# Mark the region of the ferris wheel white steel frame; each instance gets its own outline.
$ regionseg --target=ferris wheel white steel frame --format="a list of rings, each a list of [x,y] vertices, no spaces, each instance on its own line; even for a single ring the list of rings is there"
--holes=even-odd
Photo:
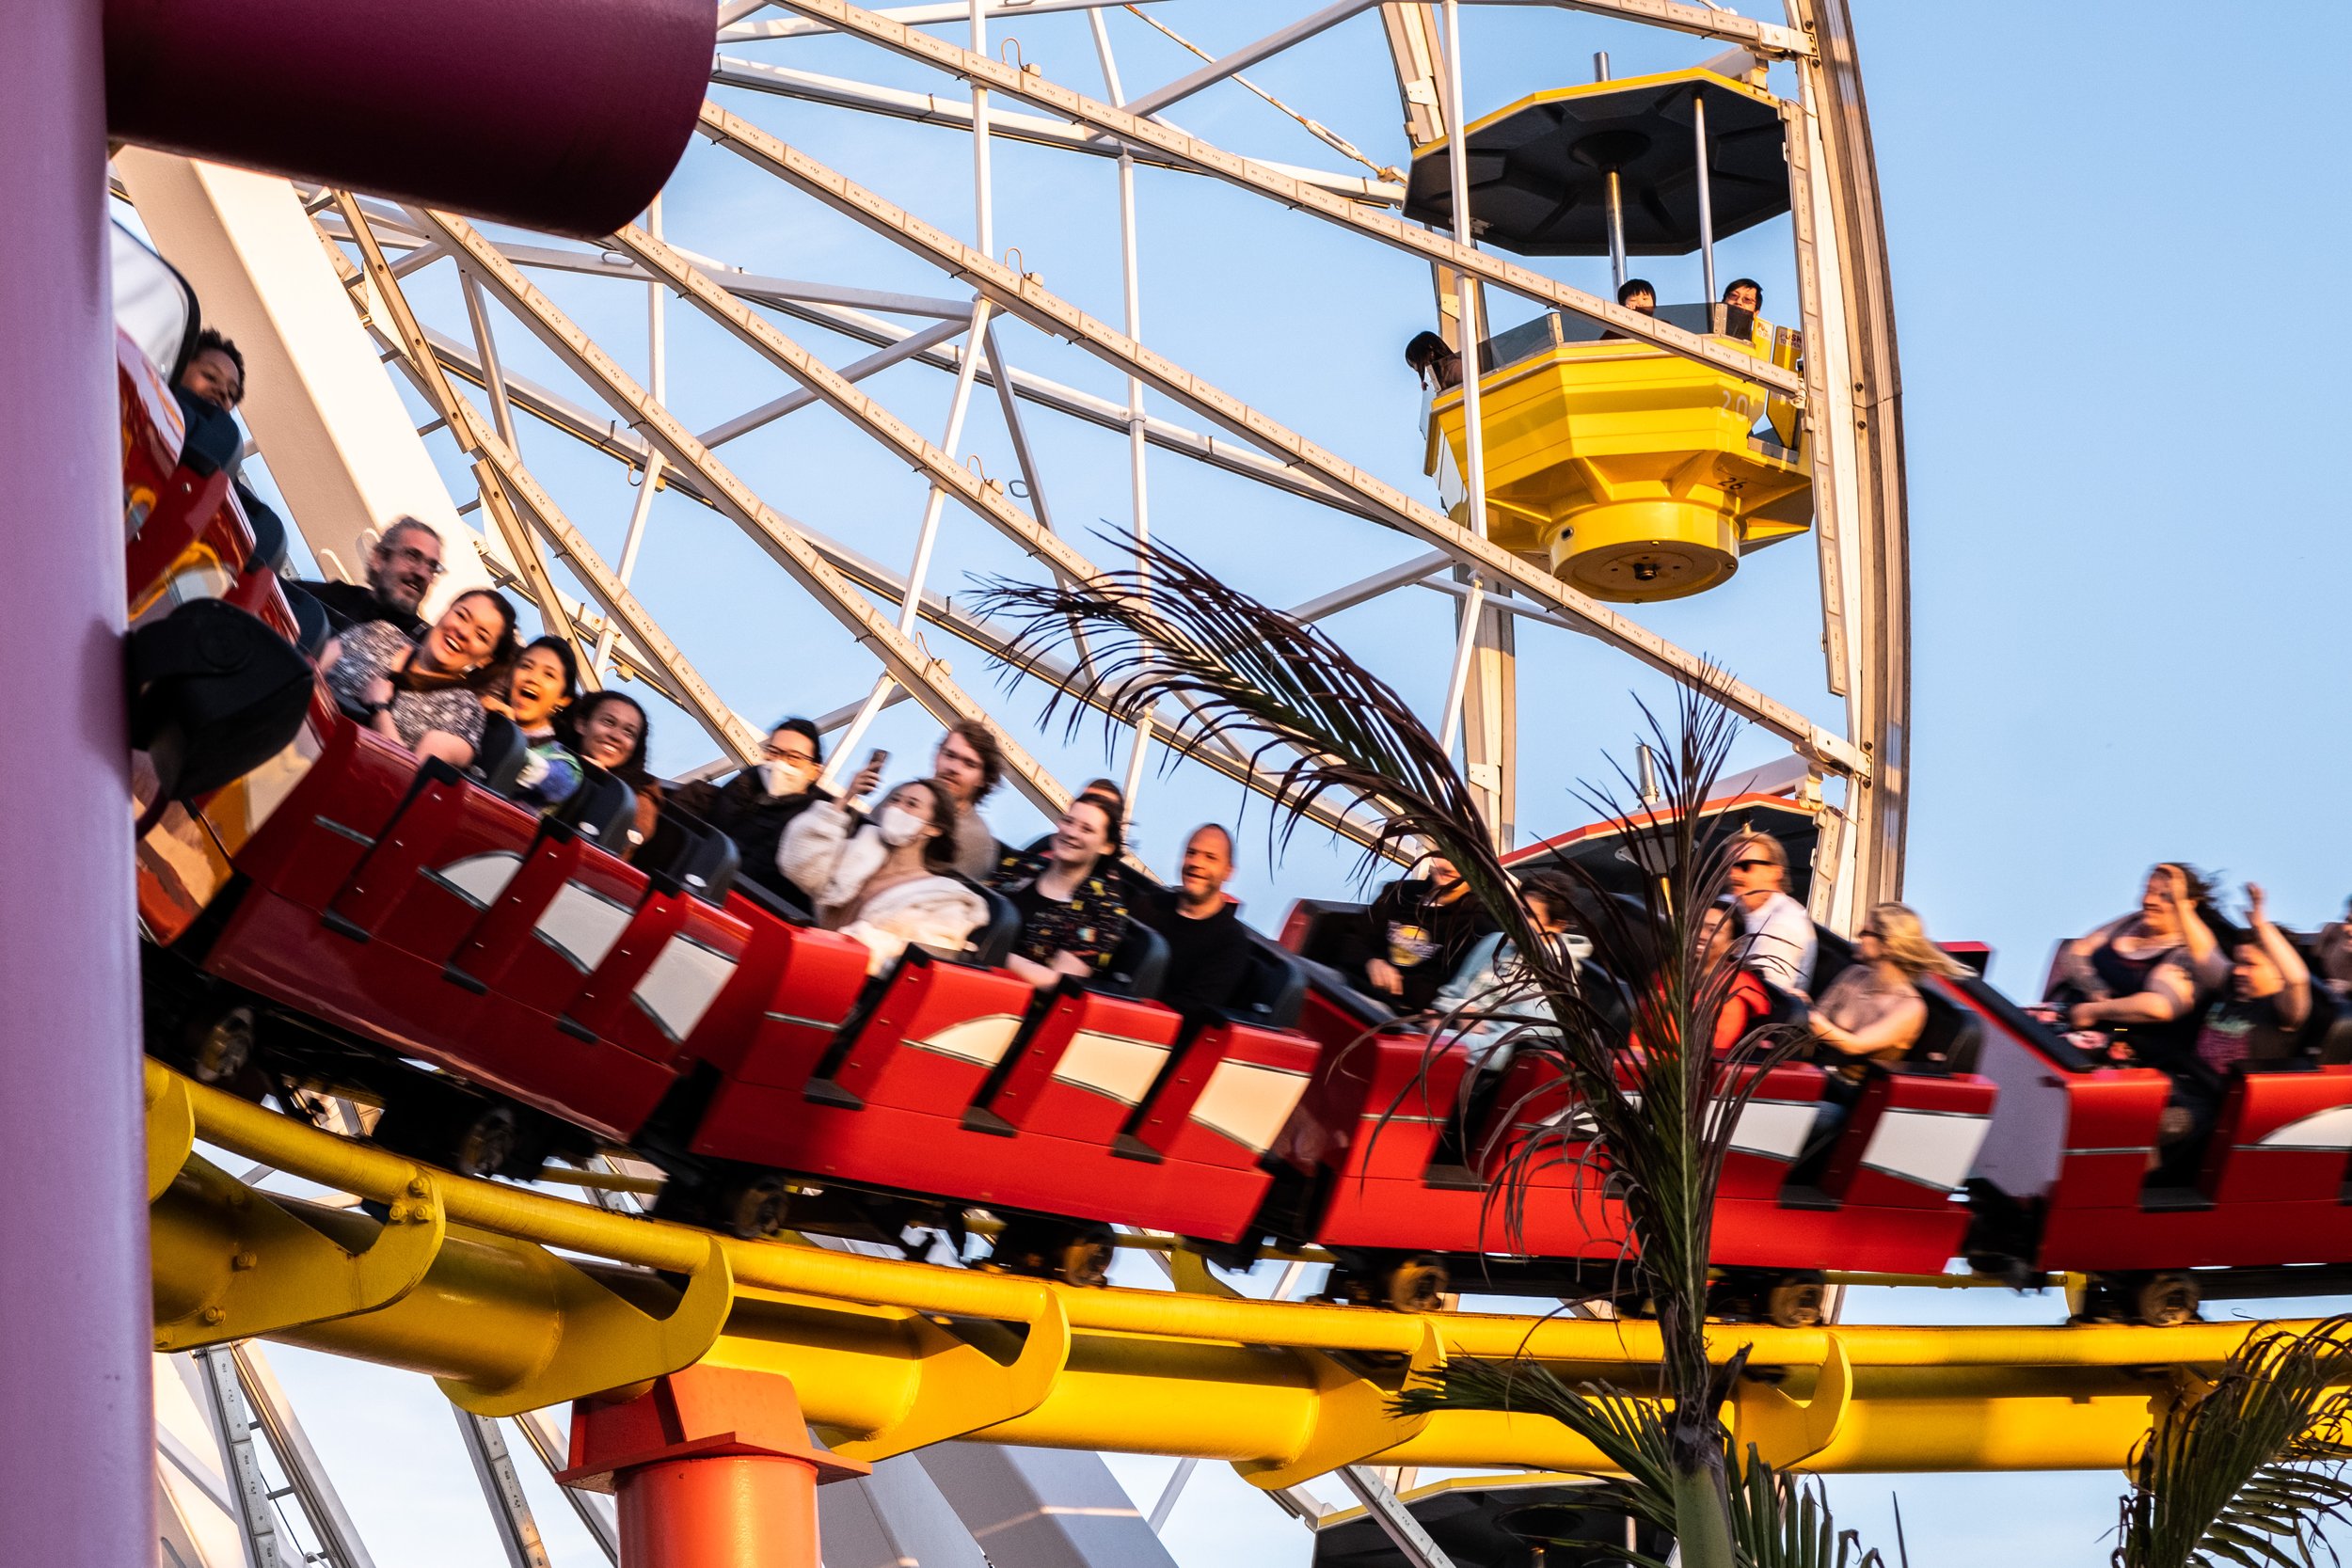
[[[1724,700],[1844,792],[1822,811],[1816,915],[1839,927],[1900,889],[1908,783],[1908,593],[1899,390],[1891,293],[1867,114],[1846,0],[1788,0],[1785,25],[1677,0],[1339,0],[1148,91],[1126,93],[1103,14],[1122,0],[953,1],[866,11],[835,0],[731,0],[720,6],[714,85],[936,126],[972,137],[971,214],[927,219],[716,104],[706,104],[699,134],[763,175],[877,233],[950,280],[938,296],[757,276],[667,244],[659,209],[600,247],[492,236],[459,218],[340,190],[303,193],[358,316],[429,409],[471,461],[490,573],[524,594],[591,671],[619,670],[693,717],[731,760],[755,760],[761,739],[631,591],[659,480],[729,518],[879,660],[881,673],[863,700],[822,717],[839,766],[884,705],[912,697],[935,715],[993,719],[921,640],[926,627],[989,653],[1007,637],[937,589],[929,570],[952,501],[1058,578],[1087,579],[1101,569],[1050,516],[1043,460],[1024,421],[1038,409],[1121,436],[1127,447],[1134,534],[1150,536],[1153,450],[1416,538],[1425,550],[1292,608],[1318,620],[1412,586],[1447,594],[1461,607],[1438,728],[1463,738],[1468,774],[1498,826],[1513,820],[1515,623],[1525,618],[1577,630],[1677,679],[1698,679],[1705,661],[1485,539],[1476,475],[1467,527],[1145,345],[1134,170],[1142,166],[1212,179],[1430,264],[1435,304],[1457,344],[1489,291],[1599,320],[1615,331],[1768,385],[1799,404],[1811,449],[1826,684],[1846,713],[1834,730],[1763,691],[1731,685]],[[1544,6],[1675,30],[1792,68],[1800,90],[1784,106],[1804,358],[1801,379],[1401,217],[1402,182],[1251,158],[1167,124],[1174,106],[1366,12],[1377,13],[1410,140],[1425,147],[1461,122],[1462,6]],[[786,514],[717,454],[730,440],[821,404],[929,481],[912,561],[895,570]],[[1121,302],[1115,327],[999,257],[993,231],[992,146],[1003,139],[1117,163]],[[367,1560],[333,1491],[301,1492],[317,1465],[261,1359],[220,1354],[202,1363],[224,1461],[215,1486],[183,1455],[166,1455],[227,1514],[244,1504],[247,1551],[294,1495],[328,1561]],[[698,433],[668,408],[664,319],[679,300],[797,385]],[[520,455],[523,417],[626,466],[638,488],[621,551],[609,565]],[[636,378],[531,280],[538,271],[591,276],[644,290],[648,302],[648,373]],[[729,51],[829,32],[932,69],[963,89],[942,97],[796,70]],[[1060,12],[1084,13],[1104,78],[1099,97],[996,57],[988,49],[992,21]],[[1120,402],[1021,369],[1008,353],[1008,320],[1086,349],[1125,380]],[[953,377],[948,420],[933,441],[864,387],[901,363]],[[602,401],[595,409],[507,372],[492,306],[517,320]],[[1015,451],[1025,499],[973,472],[958,455],[974,398],[993,396]],[[460,277],[463,321],[421,315],[408,280],[445,261]],[[255,1429],[286,1462],[287,1492],[239,1499]],[[854,362],[832,366],[776,326],[778,315],[873,347]],[[494,1430],[464,1433],[487,1493],[512,1489],[512,1468]],[[1065,801],[1062,785],[1008,736],[1011,778],[1040,806]],[[1154,735],[1183,722],[1174,710],[1134,727],[1124,768],[1134,794]],[[1261,792],[1271,777],[1248,757],[1210,747],[1197,760]],[[356,534],[295,511],[317,551],[352,562]],[[528,1509],[506,1510],[500,1528],[510,1555],[527,1559]],[[1373,824],[1329,809],[1326,825],[1362,841]],[[963,44],[921,30],[945,24],[967,29]],[[1346,155],[1356,151],[1315,121],[1308,129]],[[296,460],[264,449],[281,483]],[[1187,1466],[1149,1521],[1163,1524]],[[546,1458],[551,1428],[522,1431]],[[1473,375],[1469,451],[1480,451]],[[1454,212],[1470,211],[1457,155]],[[583,1516],[608,1553],[610,1523]]]
[[[1677,0],[1580,0],[1558,8],[1673,29],[1792,69],[1799,91],[1783,104],[1804,357],[1801,374],[1748,357],[1399,215],[1401,182],[1266,161],[1220,148],[1167,122],[1168,109],[1356,16],[1377,12],[1413,144],[1443,138],[1459,91],[1459,8],[1532,0],[1449,0],[1431,6],[1340,0],[1148,92],[1126,93],[1101,0],[931,4],[869,12],[837,0],[735,1],[720,8],[714,84],[946,128],[972,137],[970,214],[921,215],[712,102],[697,128],[708,142],[938,270],[957,291],[935,296],[751,275],[664,242],[659,210],[597,248],[493,238],[461,219],[342,192],[313,192],[307,203],[370,330],[472,463],[493,567],[590,659],[644,679],[701,723],[730,759],[755,758],[760,732],[733,711],[629,590],[658,480],[728,516],[878,660],[882,671],[864,700],[822,720],[845,759],[882,706],[911,695],[937,716],[991,717],[921,640],[929,627],[992,654],[1005,638],[939,592],[930,566],[952,501],[1057,577],[1086,579],[1100,569],[1055,522],[1025,410],[1042,409],[1125,436],[1135,536],[1151,537],[1153,448],[1405,532],[1429,550],[1294,608],[1317,618],[1414,585],[1454,594],[1459,627],[1439,728],[1463,735],[1468,773],[1498,825],[1513,821],[1513,624],[1529,616],[1576,629],[1681,681],[1699,678],[1705,661],[1484,537],[1481,483],[1466,527],[1145,344],[1134,175],[1139,164],[1214,179],[1429,264],[1449,337],[1489,293],[1571,312],[1765,386],[1799,404],[1810,444],[1827,691],[1844,703],[1845,724],[1827,727],[1770,694],[1733,682],[1723,700],[1842,788],[1823,808],[1815,912],[1836,926],[1900,887],[1908,744],[1908,619],[1899,400],[1887,269],[1867,119],[1849,16],[1840,0],[1789,0],[1785,26]],[[787,515],[732,470],[719,450],[736,437],[821,403],[929,481],[914,558],[897,571]],[[991,150],[1006,139],[1117,162],[1122,320],[1107,324],[995,253]],[[670,411],[665,397],[664,300],[683,303],[794,382],[793,390],[696,433]],[[639,489],[618,560],[607,565],[518,455],[517,415],[558,428],[627,465]],[[635,377],[531,280],[543,269],[622,280],[647,291],[650,371]],[[746,45],[830,32],[962,83],[961,96],[918,94],[740,56]],[[1099,97],[989,53],[991,21],[1057,11],[1085,14],[1106,87]],[[1007,353],[1008,322],[1080,347],[1125,380],[1124,404],[1021,370]],[[499,356],[493,301],[548,348],[605,405],[594,410],[508,374]],[[955,378],[946,428],[933,441],[862,384],[899,363],[924,364]],[[959,458],[971,404],[983,388],[993,395],[1016,455],[1027,505]],[[465,319],[440,330],[417,313],[406,280],[446,261],[461,276]],[[785,333],[776,315],[873,344],[874,353],[836,368]],[[1009,777],[1049,813],[1067,793],[1009,736]],[[1211,746],[1200,760],[1262,791],[1269,779],[1245,757]],[[1155,723],[1148,719],[1128,742],[1127,783],[1136,789]],[[1262,93],[1334,148],[1363,156],[1319,123]],[[1370,824],[1327,811],[1326,824],[1361,840]],[[587,593],[580,603],[557,583],[558,562]],[[923,29],[960,24],[964,42]]]

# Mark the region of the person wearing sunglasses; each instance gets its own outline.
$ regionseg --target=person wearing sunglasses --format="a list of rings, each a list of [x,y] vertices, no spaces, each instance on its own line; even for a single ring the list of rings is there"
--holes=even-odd
[[[1917,913],[1899,902],[1872,906],[1855,939],[1852,962],[1831,982],[1807,1018],[1820,1047],[1818,1055],[1849,1082],[1859,1083],[1867,1063],[1899,1061],[1916,1041],[1928,1018],[1916,982],[1925,974],[1958,976],[1963,968],[1928,939]]]
[[[1738,836],[1731,847],[1727,888],[1739,910],[1744,932],[1738,942],[1738,961],[1778,990],[1801,998],[1808,996],[1817,955],[1816,932],[1806,911],[1788,893],[1788,864],[1786,851],[1775,838],[1750,829]]]
[[[436,580],[445,572],[441,539],[430,526],[412,516],[401,516],[384,530],[369,557],[366,584],[308,580],[294,584],[319,602],[326,611],[333,629],[339,633],[373,622],[389,623],[412,641],[420,637],[427,625],[419,609]]]

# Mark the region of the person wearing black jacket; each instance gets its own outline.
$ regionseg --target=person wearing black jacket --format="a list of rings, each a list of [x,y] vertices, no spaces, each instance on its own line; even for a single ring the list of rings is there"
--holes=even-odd
[[[1170,890],[1148,886],[1131,912],[1163,937],[1168,947],[1168,968],[1157,1000],[1184,1014],[1227,1006],[1250,970],[1251,936],[1224,888],[1233,870],[1233,844],[1225,828],[1212,822],[1197,829],[1185,842],[1179,886]]]
[[[1386,886],[1359,918],[1335,965],[1352,985],[1407,1015],[1423,1011],[1475,942],[1497,927],[1451,862],[1434,855],[1426,863],[1426,878],[1400,879]]]
[[[671,792],[669,801],[734,841],[739,850],[739,875],[804,903],[816,890],[800,890],[786,879],[778,864],[778,847],[786,829],[803,810],[836,798],[818,782],[822,774],[823,754],[818,728],[809,719],[792,718],[780,721],[767,737],[762,762],[722,782],[699,781]],[[852,799],[874,788],[880,767],[870,765],[849,788]]]
[[[412,640],[421,635],[426,624],[418,610],[436,579],[443,574],[442,542],[432,527],[414,517],[402,516],[384,530],[370,556],[366,584],[303,580],[294,584],[321,604],[338,632],[374,621],[389,622]]]

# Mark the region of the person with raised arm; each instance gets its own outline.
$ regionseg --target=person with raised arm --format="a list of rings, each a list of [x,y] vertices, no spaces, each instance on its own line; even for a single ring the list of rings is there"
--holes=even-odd
[[[2139,910],[2061,945],[2054,959],[2039,1015],[2062,1028],[2090,1037],[2115,1058],[2162,1067],[2175,1065],[2195,1041],[2201,1002],[2226,978],[2228,964],[2200,907],[2207,901],[2211,884],[2185,863],[2162,863],[2152,869],[2145,881]]]
[[[942,781],[925,779],[904,782],[891,790],[870,818],[862,820],[839,800],[820,800],[795,816],[784,831],[776,854],[777,868],[791,883],[810,891],[820,926],[854,938],[869,949],[868,974],[881,974],[913,944],[948,958],[962,953],[972,930],[987,919],[987,904],[977,892],[953,877],[955,808]]]

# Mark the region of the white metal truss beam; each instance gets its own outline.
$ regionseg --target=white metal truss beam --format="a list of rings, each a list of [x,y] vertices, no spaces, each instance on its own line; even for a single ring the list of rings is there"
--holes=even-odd
[[[1536,5],[1641,23],[1683,33],[1743,44],[1760,55],[1808,59],[1816,54],[1814,40],[1804,30],[1745,17],[1712,4],[1691,4],[1678,0],[1466,0],[1472,5]]]
[[[644,431],[666,460],[700,476],[719,499],[720,510],[739,525],[840,624],[879,657],[892,677],[912,689],[931,713],[944,721],[961,717],[989,725],[996,736],[1009,775],[1022,792],[1051,816],[1068,805],[1068,792],[948,675],[945,663],[902,633],[797,531],[714,455],[463,218],[433,211],[422,216],[433,230],[569,368]],[[953,472],[974,486],[977,477],[954,465]],[[724,297],[690,269],[691,276]]]
[[[838,370],[842,382],[852,385],[894,364],[938,346],[968,331],[968,323],[944,322]],[[814,390],[803,388],[751,409],[700,434],[698,437],[707,447],[714,448],[820,401]]]
[[[1152,117],[1213,85],[1310,39],[1374,7],[1379,0],[1341,0],[1235,51],[1230,53],[1162,87],[1130,98],[1121,105],[1126,113],[1138,117]]]
[[[965,132],[973,127],[970,100],[913,92],[723,55],[715,59],[709,80],[719,85]],[[1116,159],[1123,150],[1117,144],[1060,119],[991,110],[988,128],[993,137]],[[1402,205],[1405,188],[1396,182],[1266,160],[1264,166],[1352,200],[1390,207]],[[1202,171],[1181,160],[1146,151],[1136,155],[1136,163],[1198,175]]]
[[[1037,71],[1020,70],[839,0],[775,0],[780,7],[823,21],[897,54],[1057,113],[1127,145],[1174,157],[1234,185],[1428,261],[1444,262],[1486,283],[1608,325],[1628,338],[1645,341],[1801,401],[1804,393],[1801,376],[1718,340],[1691,333],[1387,214],[1349,200],[1179,131],[1052,83]],[[712,107],[705,106],[704,133],[712,135]]]
[[[225,1469],[252,1568],[294,1568],[302,1556],[297,1548],[289,1559],[278,1537],[275,1504],[260,1466],[252,1429],[239,1384],[235,1364],[226,1346],[215,1345],[193,1353],[204,1378],[204,1387],[222,1449]]]
[[[932,483],[994,528],[1059,577],[1084,582],[1103,576],[1099,568],[1009,501],[1006,495],[857,388],[826,363],[701,275],[667,245],[634,226],[614,234],[615,243],[695,307],[862,431],[929,478]]]
[[[1453,1562],[1391,1488],[1368,1465],[1351,1465],[1341,1468],[1340,1477],[1412,1568],[1453,1568]]]
[[[1820,420],[1841,446],[1850,641],[1863,649],[1851,654],[1850,731],[1870,748],[1875,768],[1869,784],[1850,789],[1843,809],[1849,827],[1842,863],[1833,867],[1841,904],[1830,924],[1849,930],[1870,903],[1901,896],[1910,753],[1910,621],[1906,502],[1901,435],[1901,396],[1895,318],[1874,154],[1846,0],[1790,0],[1789,16],[1824,43],[1819,56],[1801,65],[1803,115],[1820,156],[1809,182],[1820,195],[1817,250],[1836,260],[1817,280],[1822,313],[1835,324],[1836,343],[1820,349],[1824,382],[1845,405],[1840,417]]]
[[[723,43],[813,36],[833,31],[829,25],[805,20],[764,19],[755,23],[740,21],[772,1],[761,0],[741,9],[731,19],[723,12],[718,42]],[[983,18],[1021,17],[1064,11],[1095,9],[1127,4],[1129,0],[999,0],[979,8]],[[946,0],[941,3],[893,8],[879,13],[909,25],[966,22],[973,11],[969,0]],[[1135,0],[1143,5],[1153,0]]]
[[[374,1568],[373,1561],[287,1396],[257,1343],[247,1340],[228,1347],[255,1423],[274,1450],[305,1517],[331,1560],[322,1568]]]
[[[450,1406],[479,1482],[510,1568],[553,1568],[497,1420]]]
[[[1144,438],[1152,446],[1370,521],[1385,521],[1375,510],[1294,465],[1269,458],[1253,447],[1148,414],[1143,420]],[[1122,435],[1131,423],[1126,405],[1018,369],[1009,369],[1004,377],[1018,398]],[[898,341],[904,334],[883,323],[819,306],[779,306],[787,314],[847,336],[880,343]],[[958,358],[946,350],[919,353],[914,361],[949,373],[958,368]],[[994,386],[995,379],[990,367],[980,370],[980,385]]]
[[[1383,521],[1375,510],[1290,465],[1269,459],[1252,448],[1155,417],[1145,418],[1145,436],[1151,445],[1368,520]],[[698,260],[697,268],[733,294],[848,337],[888,349],[916,334],[831,300],[850,294],[899,302],[912,297],[793,282],[790,294],[771,291],[786,286]],[[643,467],[651,448],[628,426],[609,416],[592,415],[525,378],[509,373],[506,382],[517,406],[616,457]],[[1129,428],[1125,405],[1018,369],[1007,369],[1004,378],[1020,399],[1118,433]],[[653,274],[622,252],[555,248],[498,242],[498,252],[520,265],[613,278],[653,280]],[[485,384],[478,358],[457,340],[426,329],[444,363],[478,388]],[[960,367],[960,356],[943,346],[915,352],[911,361],[953,375]],[[969,316],[969,302],[925,301],[940,309],[906,312],[954,318],[959,333]],[[663,482],[707,504],[713,504],[687,474],[667,470]],[[993,366],[978,371],[978,386],[996,387]],[[373,205],[363,200],[362,211],[375,223]],[[867,304],[869,309],[898,310],[898,305]],[[854,381],[853,365],[841,371]]]
[[[1834,769],[1867,775],[1869,759],[1851,742],[1744,683],[1727,680],[1705,661],[1436,512],[1095,319],[1045,289],[1034,275],[1020,274],[860,186],[836,171],[711,103],[701,113],[704,135],[975,287],[999,307],[1142,379],[1154,388],[1365,503],[1386,521],[1572,619],[1580,628],[1682,682],[1716,690],[1729,708],[1780,736]],[[787,0],[795,7],[833,0]]]
[[[610,1497],[566,1485],[562,1489],[566,1501],[612,1567],[620,1568],[619,1536],[614,1503]],[[568,1462],[565,1438],[546,1410],[535,1410],[516,1418],[516,1425],[551,1478],[564,1470]]]
[[[556,540],[610,616],[620,623],[644,653],[660,665],[687,702],[686,708],[722,746],[747,762],[759,756],[765,736],[732,712],[628,591],[614,577],[502,440],[486,426],[469,400],[451,387],[362,214],[346,195],[337,198],[405,356],[423,375],[429,398],[439,409],[460,445],[473,458],[486,504],[501,508],[501,525],[520,534],[538,563],[536,572],[525,567],[527,585],[546,614],[549,603],[561,604],[535,540],[519,514],[526,508]]]

